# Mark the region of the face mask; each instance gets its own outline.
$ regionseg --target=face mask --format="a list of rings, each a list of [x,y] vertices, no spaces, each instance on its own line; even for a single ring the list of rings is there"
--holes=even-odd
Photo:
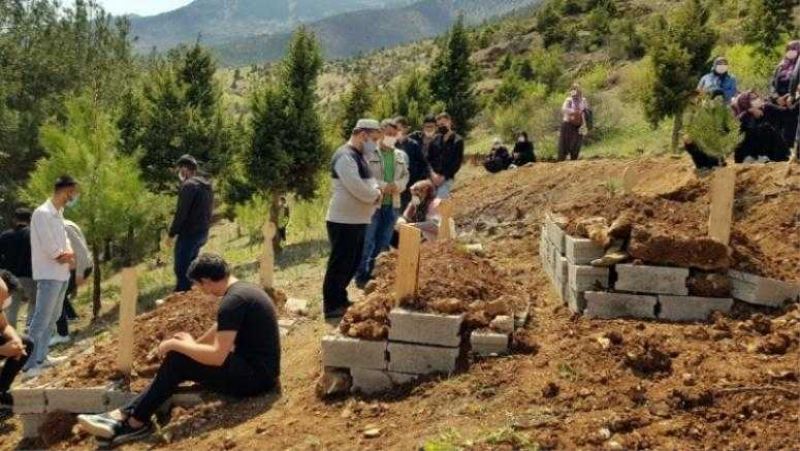
[[[721,75],[727,73],[728,71],[728,66],[726,65],[717,65],[715,69],[716,73]]]
[[[398,138],[396,137],[385,136],[383,139],[383,144],[385,147],[392,148],[397,144]]]
[[[12,296],[11,298],[10,296],[0,303],[0,311],[3,310],[8,309],[6,308],[10,307],[12,300]]]
[[[67,207],[72,208],[76,206],[78,202],[80,196],[78,195],[76,195],[70,199],[66,204]]]
[[[421,204],[421,198],[417,195],[413,195],[411,200],[411,204],[417,206]]]
[[[759,98],[760,99],[754,99],[752,102],[752,108],[756,109],[760,109],[762,108],[764,104],[763,100]]]
[[[518,140],[518,142],[523,143],[525,142],[525,138],[523,137],[519,137]]]
[[[435,136],[436,132],[432,130],[425,130],[424,133],[425,136],[429,138],[431,138]]]
[[[447,134],[450,130],[450,128],[448,126],[444,125],[438,127],[438,132],[441,134]]]
[[[797,58],[798,56],[798,52],[795,50],[791,50],[786,53],[786,58],[790,60],[793,60]]]
[[[571,97],[578,97],[578,95],[579,95],[577,91],[571,91],[570,93]]]
[[[185,182],[186,181],[188,177],[182,172],[179,172],[178,176],[180,181],[183,182]]]
[[[376,142],[371,139],[369,139],[364,142],[363,147],[363,151],[367,153],[375,152],[377,148],[377,146]]]

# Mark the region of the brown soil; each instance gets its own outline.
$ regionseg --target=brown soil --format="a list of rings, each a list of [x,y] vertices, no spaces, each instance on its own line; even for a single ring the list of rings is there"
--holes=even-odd
[[[496,316],[525,311],[529,301],[520,285],[514,283],[506,272],[498,268],[487,258],[477,256],[453,244],[432,243],[421,248],[419,287],[417,296],[401,300],[400,306],[414,310],[448,314],[465,314],[466,330],[487,327]],[[384,339],[388,336],[389,323],[388,312],[397,304],[393,295],[396,276],[397,252],[392,252],[381,257],[376,267],[376,277],[365,302],[357,304],[348,311],[340,325],[341,332],[348,336],[369,339]]]
[[[166,298],[164,304],[154,310],[136,317],[134,329],[135,344],[134,353],[134,369],[130,382],[132,390],[142,390],[154,375],[159,363],[157,347],[160,342],[178,332],[184,331],[198,337],[216,322],[217,301],[195,290],[184,294],[175,294]],[[96,343],[93,349],[80,358],[70,360],[68,365],[51,371],[40,377],[40,384],[54,383],[61,386],[74,388],[104,386],[122,379],[116,368],[118,342],[115,336],[110,339]]]
[[[695,268],[707,271],[714,271],[727,270],[730,265],[727,246],[708,237],[687,237],[673,231],[655,231],[651,229],[634,225],[630,240],[628,251],[632,258],[650,264],[691,268]]]
[[[263,396],[231,404],[199,406],[186,412],[162,430],[162,437],[121,449],[181,449],[410,450],[437,439],[471,450],[514,450],[534,442],[542,449],[666,449],[695,450],[718,449],[786,450],[797,449],[797,425],[800,420],[800,386],[797,363],[800,359],[800,310],[796,305],[781,311],[737,305],[730,317],[716,315],[712,324],[673,324],[627,320],[599,321],[573,316],[557,300],[537,260],[539,224],[544,212],[554,209],[574,211],[576,215],[605,214],[602,204],[613,204],[601,182],[621,176],[627,164],[616,160],[542,165],[479,178],[455,191],[457,222],[485,247],[486,258],[531,299],[532,322],[524,334],[533,354],[474,361],[468,372],[444,381],[426,380],[418,386],[377,398],[349,398],[326,402],[318,401],[313,384],[320,374],[319,339],[330,330],[320,322],[302,323],[283,343],[283,396],[278,400]],[[740,168],[733,243],[740,256],[734,258],[737,265],[757,264],[759,273],[791,281],[800,278],[800,235],[796,216],[800,208],[800,177],[783,178],[785,165]],[[701,231],[705,224],[704,191],[680,189],[695,179],[689,161],[665,159],[634,162],[646,176],[636,189],[644,205],[660,205],[688,213],[691,204],[698,217],[685,216],[687,228]],[[20,443],[19,421],[1,426],[0,449],[12,449]],[[94,441],[78,437],[59,449],[95,449]],[[287,292],[299,286],[318,292],[322,281],[288,281]],[[650,214],[661,224],[670,223],[671,213],[653,210]],[[608,212],[609,223],[620,213]],[[678,220],[674,229],[686,232]]]

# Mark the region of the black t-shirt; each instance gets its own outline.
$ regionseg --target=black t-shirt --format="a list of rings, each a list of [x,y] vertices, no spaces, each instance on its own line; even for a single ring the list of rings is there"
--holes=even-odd
[[[222,299],[217,318],[218,331],[237,331],[234,353],[242,357],[258,371],[264,371],[265,375],[277,379],[280,373],[280,333],[275,306],[267,294],[262,289],[252,284],[240,281],[231,285]]]

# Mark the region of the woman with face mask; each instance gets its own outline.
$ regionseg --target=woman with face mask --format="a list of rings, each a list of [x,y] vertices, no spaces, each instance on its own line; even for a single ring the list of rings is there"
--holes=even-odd
[[[558,151],[559,149],[558,161],[564,161],[568,157],[573,160],[577,160],[582,146],[583,141],[588,125],[590,114],[589,105],[587,100],[583,95],[579,87],[576,83],[571,89],[568,96],[564,102],[562,108],[563,119],[561,125]]]
[[[795,98],[795,92],[798,86],[798,57],[800,54],[800,41],[792,41],[787,44],[784,56],[778,65],[774,73],[771,85],[771,93],[772,97],[782,97],[788,95]]]
[[[741,141],[734,150],[734,159],[736,163],[759,161],[763,162],[770,161],[788,161],[790,153],[790,144],[784,140],[779,126],[780,116],[785,109],[767,102],[753,91],[748,91],[739,95],[735,101],[734,109],[740,122]]]
[[[729,73],[729,69],[728,60],[723,57],[717,57],[714,61],[711,72],[705,75],[700,79],[697,90],[711,95],[722,95],[726,104],[729,104],[733,98],[737,93],[737,82],[735,77]]]
[[[424,239],[429,241],[437,239],[439,217],[438,208],[440,201],[435,195],[436,191],[434,184],[429,180],[424,180],[416,183],[410,188],[412,195],[412,200],[407,207],[401,218],[398,219],[397,224],[411,224],[418,228],[422,231]]]

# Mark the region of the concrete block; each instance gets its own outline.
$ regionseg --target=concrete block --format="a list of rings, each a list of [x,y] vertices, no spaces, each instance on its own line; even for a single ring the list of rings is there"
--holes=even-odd
[[[733,299],[729,298],[712,298],[702,297],[658,295],[660,308],[658,318],[671,321],[706,321],[713,311],[719,311],[728,313],[733,305]]]
[[[624,264],[616,265],[616,271],[618,276],[614,289],[621,291],[652,294],[660,294],[686,296],[688,293],[687,281],[689,274],[689,268],[661,267],[640,265]]]
[[[388,346],[389,356],[389,371],[410,374],[425,374],[444,373],[449,374],[455,371],[457,360],[460,354],[460,348],[455,348],[439,347],[390,342]]]
[[[515,320],[513,315],[499,315],[493,319],[490,323],[490,328],[494,331],[500,333],[509,334],[513,333],[514,329]]]
[[[774,307],[782,306],[785,301],[796,302],[800,297],[800,285],[754,275],[734,270],[728,272],[732,285],[732,296],[737,299],[753,304]]]
[[[568,264],[568,276],[567,281],[569,289],[576,291],[594,291],[609,287],[609,281],[610,269],[583,265]]]
[[[351,338],[338,335],[329,335],[322,338],[322,351],[323,365],[328,367],[351,368],[359,368],[383,370],[387,368],[387,358],[386,353],[387,345],[387,341],[371,341]]]
[[[309,303],[307,300],[295,298],[289,298],[285,305],[285,310],[288,312],[296,315],[307,316],[309,312]]]
[[[108,400],[107,409],[112,410],[123,407],[129,404],[139,394],[130,392],[116,391],[112,390],[107,392],[107,396]]]
[[[39,428],[45,421],[47,414],[44,413],[40,414],[23,414],[18,416],[22,426],[22,437],[28,439],[39,437]]]
[[[461,328],[463,323],[464,315],[445,315],[410,311],[404,309],[396,308],[389,312],[390,327],[389,332],[389,340],[392,341],[450,347],[460,346],[461,341]]]
[[[549,263],[549,267],[551,278],[554,280],[558,270],[558,266],[561,255],[555,245],[551,245],[551,250]]]
[[[572,290],[567,286],[565,289],[567,295],[565,301],[570,310],[574,313],[582,314],[586,308],[586,303],[583,291]]]
[[[17,389],[11,391],[14,403],[13,408],[13,412],[18,415],[31,414],[39,414],[47,412],[45,392],[44,389]]]
[[[507,354],[509,350],[509,334],[498,333],[489,331],[480,331],[476,330],[471,333],[470,341],[471,343],[471,352],[476,355],[482,356],[501,355]]]
[[[352,369],[350,373],[352,377],[352,384],[351,391],[368,395],[376,394],[388,391],[395,386],[402,385],[412,382],[418,378],[418,375],[376,370],[360,369]]]
[[[584,295],[586,302],[586,315],[591,318],[596,318],[607,319],[628,317],[639,318],[656,319],[655,313],[657,301],[657,297],[653,296],[639,295],[609,292],[586,292]]]
[[[48,411],[62,410],[67,412],[76,413],[100,413],[106,411],[108,399],[106,395],[107,391],[105,388],[73,388],[71,389],[47,389],[45,393]]]
[[[554,222],[549,222],[547,228],[547,237],[550,242],[554,245],[556,250],[559,255],[563,255],[565,251],[565,237],[566,235],[564,231],[559,225]]]
[[[574,237],[567,235],[565,237],[565,255],[571,264],[586,265],[592,261],[605,255],[604,249],[589,239]]]

